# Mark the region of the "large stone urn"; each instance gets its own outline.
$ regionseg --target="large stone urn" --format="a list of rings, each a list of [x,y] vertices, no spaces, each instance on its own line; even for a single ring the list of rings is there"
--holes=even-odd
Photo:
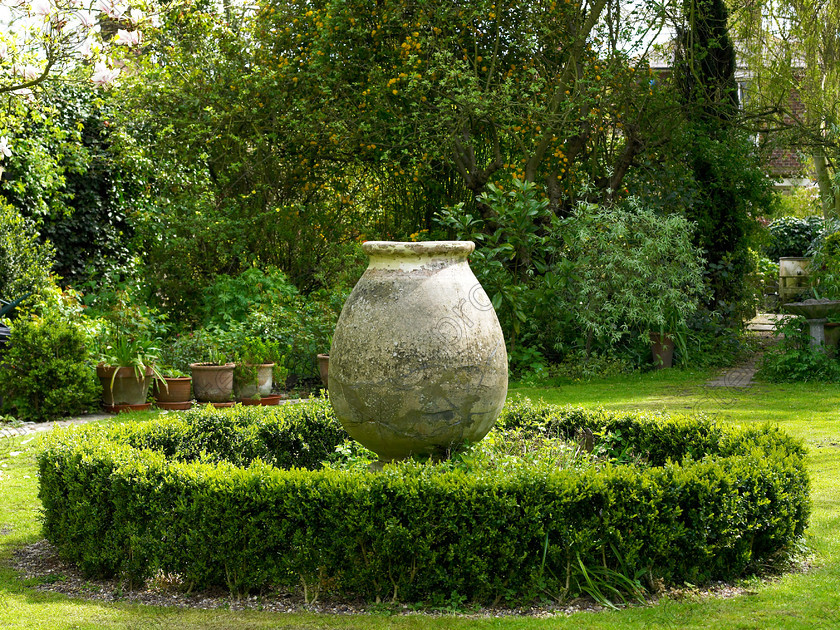
[[[468,265],[467,258],[474,248],[473,242],[368,242],[362,245],[371,262],[345,304],[336,327],[330,352],[329,395],[337,416],[350,435],[386,461],[418,454],[443,455],[447,449],[465,441],[478,442],[492,428],[503,406],[507,390],[507,355],[502,332],[492,304]]]

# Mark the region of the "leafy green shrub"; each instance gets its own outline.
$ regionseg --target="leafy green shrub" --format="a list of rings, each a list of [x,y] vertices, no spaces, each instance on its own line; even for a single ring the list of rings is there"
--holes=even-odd
[[[782,257],[804,257],[812,241],[818,236],[823,224],[823,219],[819,216],[811,216],[806,218],[790,217],[781,217],[772,221],[768,227],[771,238],[766,250],[767,256],[772,260],[777,260]]]
[[[490,298],[497,313],[507,341],[509,358],[515,371],[533,369],[535,363],[542,363],[542,353],[553,349],[531,327],[549,326],[553,330],[567,326],[566,336],[573,327],[568,309],[564,309],[564,276],[568,266],[561,255],[563,243],[560,233],[561,220],[549,209],[548,199],[540,195],[544,188],[532,182],[511,178],[505,187],[489,184],[479,201],[493,209],[493,219],[486,221],[465,211],[463,203],[441,211],[437,221],[459,240],[472,240],[476,242],[476,250],[471,256],[470,265]]]
[[[337,287],[329,291],[323,290],[312,293],[307,296],[298,295],[295,299],[287,303],[275,302],[261,306],[260,310],[252,311],[243,324],[244,330],[249,335],[269,341],[284,349],[285,367],[289,373],[305,377],[318,377],[316,355],[320,353],[329,353],[333,332],[343,305],[350,291],[348,287]]]
[[[304,296],[279,269],[270,268],[266,271],[251,268],[235,276],[218,276],[206,295],[203,307],[203,327],[177,335],[166,344],[163,355],[164,362],[186,371],[190,362],[211,362],[224,356],[229,360],[248,360],[248,346],[262,345],[276,364],[275,373],[278,379],[287,373],[308,377],[318,377],[316,354],[329,352],[334,328],[349,290],[341,284],[330,290],[319,290]]]
[[[562,598],[587,591],[591,575],[623,574],[635,590],[642,575],[668,584],[732,578],[790,552],[804,530],[810,509],[803,445],[774,428],[730,429],[705,420],[554,407],[525,400],[510,404],[490,440],[507,451],[501,457],[494,446],[469,449],[444,464],[410,461],[388,465],[379,474],[355,465],[316,467],[330,449],[364,457],[348,445],[324,400],[274,409],[197,410],[189,416],[105,427],[90,426],[47,435],[39,462],[45,533],[64,557],[77,563],[87,574],[115,575],[139,582],[157,571],[181,575],[187,587],[224,585],[237,594],[268,586],[303,589],[307,602],[326,591],[351,596],[426,601],[455,597],[465,600],[518,603],[545,595]],[[585,465],[562,441],[587,429],[595,436],[593,465]],[[536,443],[554,449],[534,465],[520,456]]]
[[[810,266],[811,281],[814,293],[821,298],[840,299],[840,231],[833,231],[815,240],[815,246],[814,256]]]
[[[679,333],[687,328],[688,320],[695,312],[703,292],[702,259],[699,252],[692,244],[693,225],[680,215],[660,215],[642,205],[638,199],[630,198],[623,205],[612,208],[581,206],[571,221],[575,237],[570,239],[569,256],[575,261],[576,307],[580,323],[590,336],[617,341],[634,325],[644,331]]]
[[[438,222],[457,238],[476,241],[477,247],[470,264],[496,309],[508,344],[508,352],[514,371],[538,372],[547,360],[557,361],[584,345],[588,356],[596,349],[607,355],[630,338],[648,330],[678,332],[696,309],[703,290],[702,259],[691,241],[694,226],[680,216],[661,214],[643,206],[640,200],[632,197],[612,207],[580,204],[570,218],[560,219],[549,208],[539,186],[513,178],[509,190],[491,185],[479,200],[493,210],[492,220],[483,220],[465,212],[463,204],[442,212]]]
[[[219,275],[205,293],[202,309],[204,325],[225,328],[230,322],[244,322],[251,312],[274,302],[291,303],[300,295],[298,290],[279,269],[273,268],[266,271],[253,267],[237,275]]]
[[[793,317],[776,325],[775,334],[780,340],[763,355],[757,374],[759,378],[772,382],[840,382],[840,363],[823,349],[812,347],[808,324],[803,317]]]
[[[46,421],[83,412],[95,406],[101,389],[90,366],[85,334],[80,327],[56,315],[49,315],[44,318],[18,318],[11,327],[10,343],[6,352],[0,358],[0,380],[3,384],[3,406],[7,413],[12,413],[21,420]]]
[[[223,364],[233,359],[233,351],[224,333],[220,331],[202,328],[193,332],[178,334],[162,347],[160,359],[162,364],[172,367],[183,372],[189,372],[191,363],[210,363]]]
[[[632,372],[637,366],[624,358],[596,352],[591,353],[588,358],[582,349],[569,354],[562,363],[552,366],[550,372],[553,376],[576,381],[611,377]],[[651,352],[646,345],[646,353]]]
[[[10,301],[31,292],[40,292],[51,283],[50,272],[53,262],[53,247],[48,244],[41,244],[33,221],[25,218],[11,206],[5,203],[0,195],[0,298]]]

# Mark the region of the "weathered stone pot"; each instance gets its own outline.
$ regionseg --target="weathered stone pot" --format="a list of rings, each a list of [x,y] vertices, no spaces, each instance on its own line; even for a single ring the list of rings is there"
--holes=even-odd
[[[246,364],[239,365],[234,372],[234,382],[233,380],[234,393],[237,400],[256,398],[258,394],[261,396],[267,396],[271,394],[273,383],[273,373],[274,363],[256,364]]]
[[[233,392],[234,363],[228,363],[223,365],[203,363],[194,363],[190,365],[193,382],[193,389],[195,397],[199,402],[223,403],[229,401]]]
[[[369,266],[345,304],[337,324],[329,357],[329,395],[337,416],[350,435],[386,461],[418,454],[438,455],[464,441],[476,442],[483,438],[494,424],[502,408],[507,390],[507,357],[503,335],[492,304],[468,266],[467,258],[474,248],[473,242],[365,242],[363,248],[370,258]]]

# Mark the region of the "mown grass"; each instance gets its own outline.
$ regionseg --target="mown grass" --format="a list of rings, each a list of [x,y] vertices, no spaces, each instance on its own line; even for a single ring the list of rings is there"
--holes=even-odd
[[[474,618],[462,616],[391,616],[386,612],[356,616],[320,615],[303,612],[286,614],[221,610],[185,610],[133,605],[126,603],[105,604],[38,592],[7,567],[13,550],[40,539],[33,441],[22,443],[28,437],[0,441],[0,628],[187,628],[382,629],[431,630],[455,628],[544,629],[626,629],[656,628],[789,629],[840,628],[840,387],[815,384],[791,385],[759,384],[747,390],[728,388],[714,390],[703,386],[712,374],[704,372],[665,371],[584,383],[571,383],[539,388],[520,385],[511,386],[511,395],[525,395],[554,403],[604,407],[610,409],[644,409],[677,413],[706,413],[722,421],[741,424],[771,422],[804,439],[810,448],[808,461],[812,482],[813,516],[806,543],[811,555],[809,569],[762,582],[755,580],[745,582],[748,594],[728,599],[705,599],[689,596],[679,600],[664,598],[654,605],[630,608],[616,612],[586,613],[547,619],[515,617],[497,618]]]

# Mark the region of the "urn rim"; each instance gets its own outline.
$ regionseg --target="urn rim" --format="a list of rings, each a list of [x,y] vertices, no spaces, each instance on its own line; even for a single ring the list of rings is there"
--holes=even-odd
[[[434,256],[461,257],[465,258],[475,250],[475,243],[471,241],[428,241],[414,242],[392,241],[365,241],[362,245],[363,251],[371,257],[387,256],[391,257],[406,258]]]

